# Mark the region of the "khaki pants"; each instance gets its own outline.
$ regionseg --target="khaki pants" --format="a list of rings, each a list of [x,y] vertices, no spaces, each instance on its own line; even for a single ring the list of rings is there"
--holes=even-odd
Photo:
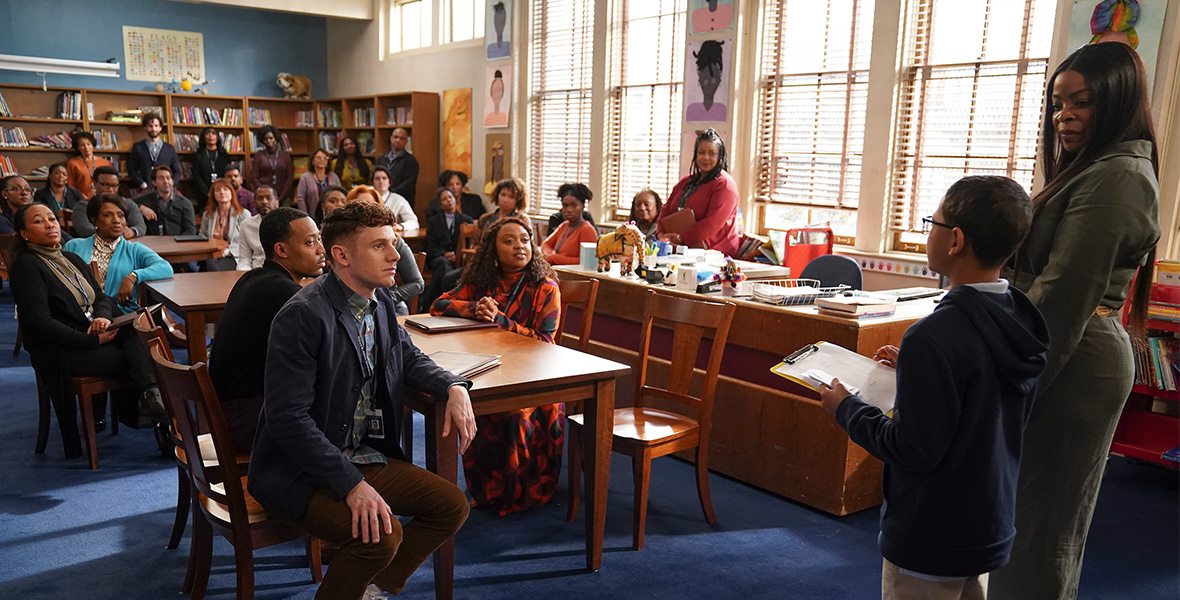
[[[385,499],[394,514],[413,517],[403,528],[395,518],[391,535],[382,534],[378,542],[367,544],[352,536],[351,510],[343,500],[337,500],[331,492],[322,488],[315,491],[298,525],[319,539],[339,546],[340,550],[333,558],[316,596],[316,600],[360,600],[370,582],[394,594],[401,592],[409,578],[430,554],[457,532],[468,516],[469,504],[465,494],[453,484],[430,472],[405,462],[391,459],[390,464],[360,466],[366,481]]]
[[[901,573],[899,567],[883,558],[882,589],[882,600],[987,600],[988,573],[972,577],[967,577],[947,582],[933,582]]]

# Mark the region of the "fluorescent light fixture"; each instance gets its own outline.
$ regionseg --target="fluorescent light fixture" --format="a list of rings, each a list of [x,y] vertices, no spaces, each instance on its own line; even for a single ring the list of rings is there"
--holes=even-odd
[[[119,77],[120,64],[115,58],[108,62],[85,61],[62,59],[32,57],[4,54],[0,54],[0,70],[7,70],[26,71],[38,73],[48,73],[108,77]]]

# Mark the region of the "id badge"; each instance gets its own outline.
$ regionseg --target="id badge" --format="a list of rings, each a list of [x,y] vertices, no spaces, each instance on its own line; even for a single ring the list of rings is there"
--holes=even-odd
[[[381,409],[369,409],[365,411],[366,419],[366,427],[368,437],[379,440],[385,439],[383,414]]]

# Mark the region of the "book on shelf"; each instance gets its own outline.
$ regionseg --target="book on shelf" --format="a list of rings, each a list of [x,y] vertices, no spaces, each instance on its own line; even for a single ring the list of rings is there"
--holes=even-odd
[[[118,144],[117,137],[115,133],[99,129],[92,132],[92,133],[97,143],[95,150],[118,150]]]
[[[322,107],[319,112],[320,127],[342,127],[342,116],[341,111],[334,108],[326,107]]]
[[[251,107],[249,110],[249,125],[258,127],[272,125],[271,114],[268,109],[260,109]]]
[[[70,149],[72,146],[72,138],[69,132],[64,131],[56,134],[44,134],[35,139],[29,141],[30,146],[59,149]],[[95,133],[96,140],[98,137],[98,132]]]
[[[13,116],[4,98],[2,93],[0,93],[0,117],[11,117]]]
[[[308,173],[309,167],[309,157],[294,157],[292,160],[293,178],[297,180],[304,174]]]
[[[107,115],[107,120],[116,122],[131,123],[140,123],[145,113],[139,109],[126,109],[128,110],[114,111],[109,111]]]
[[[31,177],[40,178],[48,178],[49,166],[47,165],[42,165],[33,169],[30,174]]]
[[[314,111],[309,110],[305,111],[295,111],[295,127],[300,128],[314,128]]]
[[[57,109],[56,118],[60,119],[81,120],[82,99],[81,92],[61,92],[57,98]]]
[[[319,146],[331,154],[336,154],[341,133],[337,132],[324,131],[319,134]]]
[[[148,113],[155,114],[163,119],[165,115],[163,106],[151,105],[146,105],[144,106],[140,106],[136,109],[142,114],[146,114]]]
[[[370,107],[366,108],[358,108],[353,110],[353,119],[355,127],[371,127],[375,126],[375,108]]]
[[[361,132],[357,137],[356,142],[360,151],[364,154],[371,154],[376,152],[376,141],[372,132]]]
[[[222,125],[227,126],[236,126],[240,127],[243,124],[242,119],[243,113],[242,109],[234,108],[226,108],[222,110],[221,119]]]
[[[5,177],[15,175],[19,175],[20,173],[16,166],[14,161],[9,157],[0,154],[0,175]]]
[[[30,146],[28,140],[22,127],[18,127],[8,128],[0,127],[0,147],[21,148]]]
[[[174,144],[178,152],[194,152],[199,148],[200,144],[199,136],[195,134],[188,134],[178,133],[174,135],[173,145]]]
[[[193,177],[193,168],[191,162],[183,161],[181,164],[181,175],[180,180],[191,180]]]
[[[387,125],[413,125],[412,109],[409,107],[397,107],[387,109]]]

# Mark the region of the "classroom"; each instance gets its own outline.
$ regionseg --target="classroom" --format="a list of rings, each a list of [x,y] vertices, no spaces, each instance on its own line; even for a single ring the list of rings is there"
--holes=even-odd
[[[907,598],[922,586],[964,585],[946,598],[1180,598],[1180,1],[1166,0],[173,0],[0,0],[0,423],[0,565],[0,598],[354,597],[342,574],[360,555],[311,524],[321,495],[347,511],[386,461],[417,464],[464,507],[451,533],[419,542],[421,512],[398,513],[410,563],[401,575],[366,575],[363,600],[398,597]],[[1002,306],[1001,331],[1019,322],[1026,380],[971,352],[1010,352],[946,324],[978,296]],[[220,434],[201,416],[189,431],[174,408],[182,375],[221,397]],[[230,513],[207,494],[246,495],[255,550],[235,548]],[[299,470],[319,451],[349,466],[329,484]],[[392,234],[375,268],[355,241],[388,228]],[[991,563],[951,545],[967,538],[987,547]],[[311,411],[289,422],[272,395]],[[320,320],[312,296],[333,303],[341,318]],[[278,423],[309,428],[298,450]],[[699,334],[680,322],[689,312],[710,323]],[[197,470],[183,457],[190,442],[208,466]],[[354,345],[357,358],[334,355],[333,339]],[[413,365],[418,348],[446,369]],[[944,411],[938,384],[961,392]],[[104,345],[110,376],[89,362]],[[385,377],[374,377],[372,357],[389,357]],[[898,367],[897,345],[923,368]],[[1007,393],[998,408],[970,402]],[[61,302],[86,320],[61,319]]]

